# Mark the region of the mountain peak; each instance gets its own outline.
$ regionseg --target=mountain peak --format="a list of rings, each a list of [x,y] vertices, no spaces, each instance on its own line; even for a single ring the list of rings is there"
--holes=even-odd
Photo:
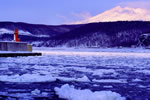
[[[125,7],[118,6],[116,7],[111,9],[97,15],[90,18],[86,19],[82,21],[76,22],[76,24],[90,23],[95,22],[105,22],[120,21],[136,21],[140,20],[145,21],[150,21],[150,11],[146,10],[148,9],[139,8],[135,8]]]

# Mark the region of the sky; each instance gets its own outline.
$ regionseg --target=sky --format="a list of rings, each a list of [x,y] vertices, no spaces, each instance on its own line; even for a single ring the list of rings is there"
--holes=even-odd
[[[150,0],[0,0],[0,21],[7,21],[20,22],[24,22],[36,24],[58,25],[63,24],[70,23],[86,19],[96,15],[113,8],[117,6],[126,6],[133,7],[144,8],[149,9],[150,5]]]

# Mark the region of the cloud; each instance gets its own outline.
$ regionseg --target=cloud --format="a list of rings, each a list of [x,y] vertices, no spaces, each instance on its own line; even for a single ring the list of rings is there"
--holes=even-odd
[[[79,19],[84,20],[91,17],[91,14],[88,12],[76,13],[73,12],[72,14],[73,16],[78,18]]]
[[[56,16],[60,18],[58,19],[61,19],[63,23],[63,24],[67,24],[72,22],[74,21],[70,19],[66,16],[61,15],[57,14]]]
[[[81,21],[74,22],[74,24],[81,24],[85,23],[98,22],[103,22],[118,21],[133,21],[137,20],[150,21],[150,11],[144,8],[138,8],[124,7],[118,6],[116,7],[111,9],[97,15],[86,19]]]
[[[64,22],[63,24],[74,24],[74,22],[79,21],[85,20],[92,17],[90,13],[88,12],[84,12],[78,13],[72,12],[70,15],[70,16],[57,15],[57,17],[61,18]]]

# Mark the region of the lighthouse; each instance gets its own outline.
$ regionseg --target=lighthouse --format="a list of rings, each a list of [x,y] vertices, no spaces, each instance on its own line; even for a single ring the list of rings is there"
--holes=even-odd
[[[16,42],[20,42],[20,39],[18,37],[18,32],[19,34],[17,27],[14,31],[14,41]]]

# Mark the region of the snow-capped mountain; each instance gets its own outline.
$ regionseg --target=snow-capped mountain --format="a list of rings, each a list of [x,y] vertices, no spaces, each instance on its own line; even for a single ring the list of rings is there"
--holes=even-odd
[[[146,9],[140,8],[136,8],[124,7],[118,6],[114,8],[106,11],[90,18],[86,19],[82,21],[75,22],[75,24],[91,23],[94,22],[108,22],[112,21],[110,22],[115,21],[138,21],[136,20],[140,21],[138,20],[143,21],[150,21],[150,11]]]

